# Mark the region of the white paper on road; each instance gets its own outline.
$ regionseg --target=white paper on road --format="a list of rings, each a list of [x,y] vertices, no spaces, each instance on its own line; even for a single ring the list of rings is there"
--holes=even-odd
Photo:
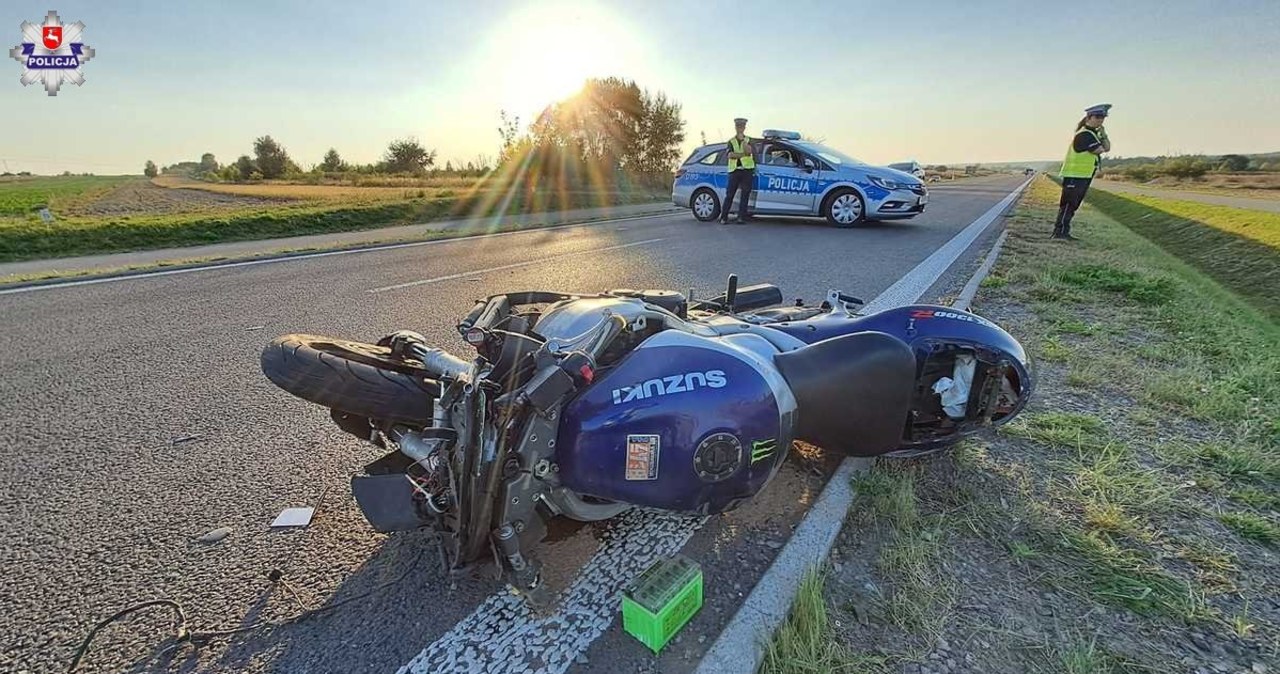
[[[271,524],[272,528],[283,527],[288,527],[307,526],[310,522],[315,510],[313,507],[297,507],[295,508],[287,508],[280,513]]]

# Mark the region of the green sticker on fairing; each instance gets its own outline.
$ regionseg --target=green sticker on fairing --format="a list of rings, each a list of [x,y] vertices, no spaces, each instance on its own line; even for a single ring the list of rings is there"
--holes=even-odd
[[[777,448],[777,443],[776,439],[763,440],[753,441],[752,448],[751,463],[753,464],[757,462],[768,458],[773,455]]]

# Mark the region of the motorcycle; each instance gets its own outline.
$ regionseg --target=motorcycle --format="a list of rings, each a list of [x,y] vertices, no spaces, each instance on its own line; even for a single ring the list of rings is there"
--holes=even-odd
[[[370,344],[299,334],[278,337],[263,349],[260,366],[270,381],[295,396],[329,408],[331,418],[345,431],[389,451],[351,479],[351,490],[365,518],[380,533],[434,527],[446,569],[456,572],[491,560],[514,590],[536,606],[548,602],[535,549],[555,516],[582,521],[607,520],[634,506],[705,515],[731,511],[769,485],[796,439],[851,456],[907,456],[940,450],[984,428],[1006,423],[1023,409],[1034,389],[1028,356],[1016,339],[986,318],[944,306],[912,305],[865,315],[856,310],[865,302],[834,290],[818,305],[783,305],[782,291],[769,283],[740,288],[732,275],[724,294],[701,301],[675,291],[618,289],[593,295],[538,291],[501,294],[481,299],[455,327],[476,356],[467,360],[430,346],[418,332],[399,331]]]

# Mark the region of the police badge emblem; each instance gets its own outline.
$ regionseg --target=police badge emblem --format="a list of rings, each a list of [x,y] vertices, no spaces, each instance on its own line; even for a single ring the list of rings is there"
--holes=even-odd
[[[38,25],[24,20],[20,26],[23,39],[22,43],[10,50],[10,56],[24,65],[24,69],[20,81],[25,86],[41,81],[49,96],[56,96],[62,84],[67,81],[80,87],[85,80],[80,70],[82,65],[94,57],[95,50],[81,42],[85,25],[81,22],[63,26],[56,11],[49,11],[43,24]]]

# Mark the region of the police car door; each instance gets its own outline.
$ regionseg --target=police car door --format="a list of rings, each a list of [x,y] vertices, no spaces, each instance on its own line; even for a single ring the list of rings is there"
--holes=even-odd
[[[783,213],[808,214],[813,212],[817,188],[817,166],[811,159],[806,163],[807,156],[796,147],[777,141],[767,141],[764,146],[757,167],[758,208]]]

